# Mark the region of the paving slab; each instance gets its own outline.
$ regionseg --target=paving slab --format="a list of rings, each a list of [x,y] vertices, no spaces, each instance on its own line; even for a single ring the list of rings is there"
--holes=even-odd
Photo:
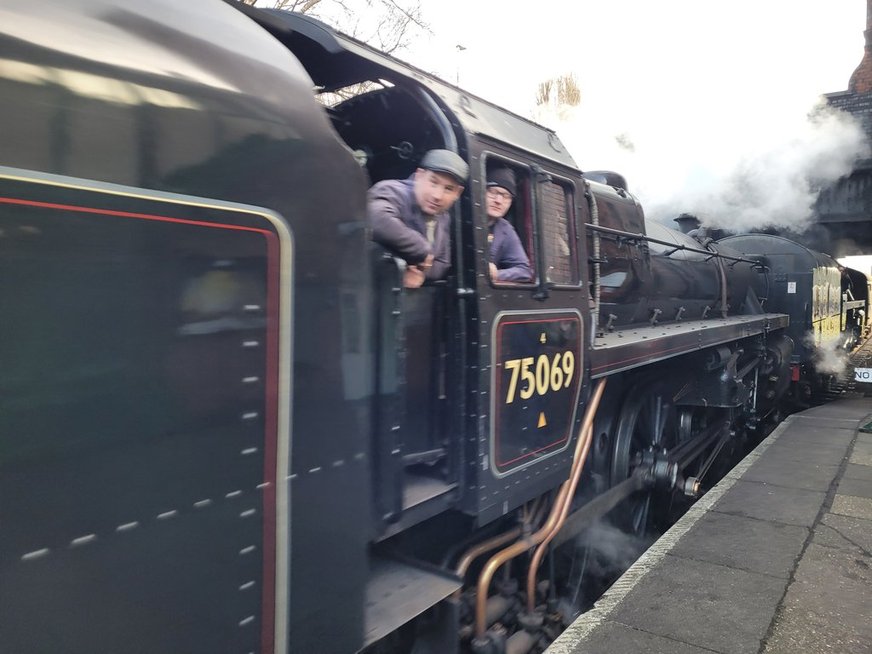
[[[856,441],[854,445],[853,452],[852,454],[859,454],[865,457],[872,456],[872,443],[868,443],[863,441]]]
[[[845,495],[868,498],[872,498],[872,475],[865,479],[853,478],[842,478],[837,487],[837,493]]]
[[[579,648],[573,651],[577,654],[609,653],[620,654],[628,654],[638,652],[643,652],[647,654],[711,654],[711,650],[701,648],[679,641],[659,636],[618,623],[607,622],[594,630],[591,634]]]
[[[770,448],[763,457],[751,466],[741,478],[746,481],[758,481],[780,486],[826,492],[830,487],[839,470],[839,465],[826,465],[818,463],[815,459],[810,457],[799,461],[790,461],[788,466],[776,453],[772,453]]]
[[[856,432],[856,422],[848,421],[833,424],[826,420],[797,419],[785,425],[779,435],[779,439],[811,441],[846,445],[852,441]]]
[[[824,442],[806,443],[799,447],[792,441],[779,439],[769,447],[765,454],[767,456],[777,456],[779,460],[799,462],[813,460],[823,465],[841,465],[848,456],[848,444],[838,443],[829,444]]]
[[[849,462],[846,466],[843,478],[867,479],[872,477],[872,466],[861,465]]]
[[[719,512],[806,527],[812,527],[826,496],[823,492],[783,487],[759,482],[748,482],[740,480],[713,506]]]
[[[801,416],[824,417],[836,419],[854,419],[858,421],[869,415],[870,411],[870,403],[868,398],[858,398],[856,399],[844,399],[808,409],[802,412]]]
[[[671,551],[674,556],[702,561],[788,579],[794,568],[798,557],[809,534],[808,528],[711,511],[681,538]]]
[[[872,649],[872,621],[868,620],[872,602],[872,571],[869,564],[870,557],[858,557],[849,553],[819,546],[812,542],[805,552],[797,570],[795,577],[785,596],[782,610],[776,618],[776,623],[764,650],[764,654],[786,654],[828,652],[843,654],[868,654]]]
[[[787,580],[719,565],[666,555],[658,566],[645,575],[610,616],[611,620],[661,636],[727,654],[742,654],[757,652],[770,624],[772,615],[787,586]]]
[[[854,464],[861,465],[869,467],[872,466],[872,453],[868,453],[863,451],[859,451],[855,450],[850,456],[849,461]]]
[[[821,522],[815,527],[813,535],[813,542],[821,546],[844,550],[859,555],[872,555],[872,522],[828,513],[823,516]]]
[[[835,494],[830,512],[836,514],[868,520],[872,520],[872,499],[845,495]]]

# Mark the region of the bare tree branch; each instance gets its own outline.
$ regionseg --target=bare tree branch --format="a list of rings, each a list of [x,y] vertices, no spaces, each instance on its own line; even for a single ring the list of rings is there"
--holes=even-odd
[[[275,0],[272,8],[281,9],[302,13],[308,13],[318,4],[323,0]],[[243,0],[250,4],[254,4],[259,0],[248,1],[250,0]]]
[[[411,9],[407,9],[398,4],[395,0],[382,0],[383,3],[394,7],[422,30],[432,35],[432,31],[429,25],[423,21],[421,14],[421,9],[419,4],[417,4]]]
[[[334,26],[339,30],[388,54],[403,50],[409,46],[416,33],[424,32],[432,35],[432,30],[424,20],[420,4],[421,0],[240,0],[246,4],[266,6],[310,15]]]
[[[547,104],[551,96],[551,92],[554,82],[553,78],[539,83],[537,89],[535,101],[537,106],[542,106]]]
[[[576,78],[574,74],[565,74],[554,78],[543,81],[538,84],[535,100],[537,106],[542,106],[552,103],[559,107],[570,107],[579,106],[581,99],[581,91]]]

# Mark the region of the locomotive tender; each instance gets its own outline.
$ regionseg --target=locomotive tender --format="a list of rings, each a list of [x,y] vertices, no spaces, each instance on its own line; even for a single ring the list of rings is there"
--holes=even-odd
[[[697,495],[718,452],[775,418],[801,360],[787,276],[807,270],[775,271],[766,236],[755,242],[702,243],[649,221],[619,176],[582,173],[554,133],[298,15],[215,2],[93,0],[35,3],[13,0],[0,9],[0,334],[0,652],[194,652],[539,651],[572,611],[549,612],[571,583],[561,565],[581,555],[574,537],[610,511],[625,528],[640,534],[653,527],[672,495]],[[447,280],[410,291],[401,288],[401,265],[369,241],[364,192],[376,180],[407,176],[430,148],[451,148],[470,162],[471,178],[453,213],[453,271]],[[512,219],[536,271],[531,283],[491,283],[484,201],[486,170],[496,164],[512,167],[520,181]],[[866,298],[838,296],[839,331],[856,330],[869,314]],[[824,261],[821,274],[833,289],[841,283]]]

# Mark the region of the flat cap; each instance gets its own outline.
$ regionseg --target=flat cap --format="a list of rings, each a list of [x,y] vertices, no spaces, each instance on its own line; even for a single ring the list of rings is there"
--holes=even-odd
[[[420,163],[420,168],[442,173],[448,174],[456,178],[460,183],[464,183],[468,177],[469,169],[465,161],[455,153],[448,150],[440,149],[436,149],[426,152]]]

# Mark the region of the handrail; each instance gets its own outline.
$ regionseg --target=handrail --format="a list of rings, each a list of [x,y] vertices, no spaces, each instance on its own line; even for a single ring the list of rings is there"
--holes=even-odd
[[[700,248],[695,248],[684,245],[666,241],[640,233],[634,233],[589,223],[585,225],[587,229],[597,232],[617,236],[628,239],[655,243],[673,248],[670,254],[679,251],[687,251],[712,257],[726,259],[735,262],[743,262],[755,265],[759,265],[761,261],[741,257],[737,257],[719,252]]]
[[[600,314],[602,289],[601,280],[601,243],[598,231],[593,236],[593,250],[592,254],[593,262],[593,301],[594,305],[592,315],[591,344],[597,336],[598,328],[597,322]],[[599,226],[599,217],[597,201],[589,182],[585,181],[585,194],[588,198],[591,221],[590,226],[595,228]]]

